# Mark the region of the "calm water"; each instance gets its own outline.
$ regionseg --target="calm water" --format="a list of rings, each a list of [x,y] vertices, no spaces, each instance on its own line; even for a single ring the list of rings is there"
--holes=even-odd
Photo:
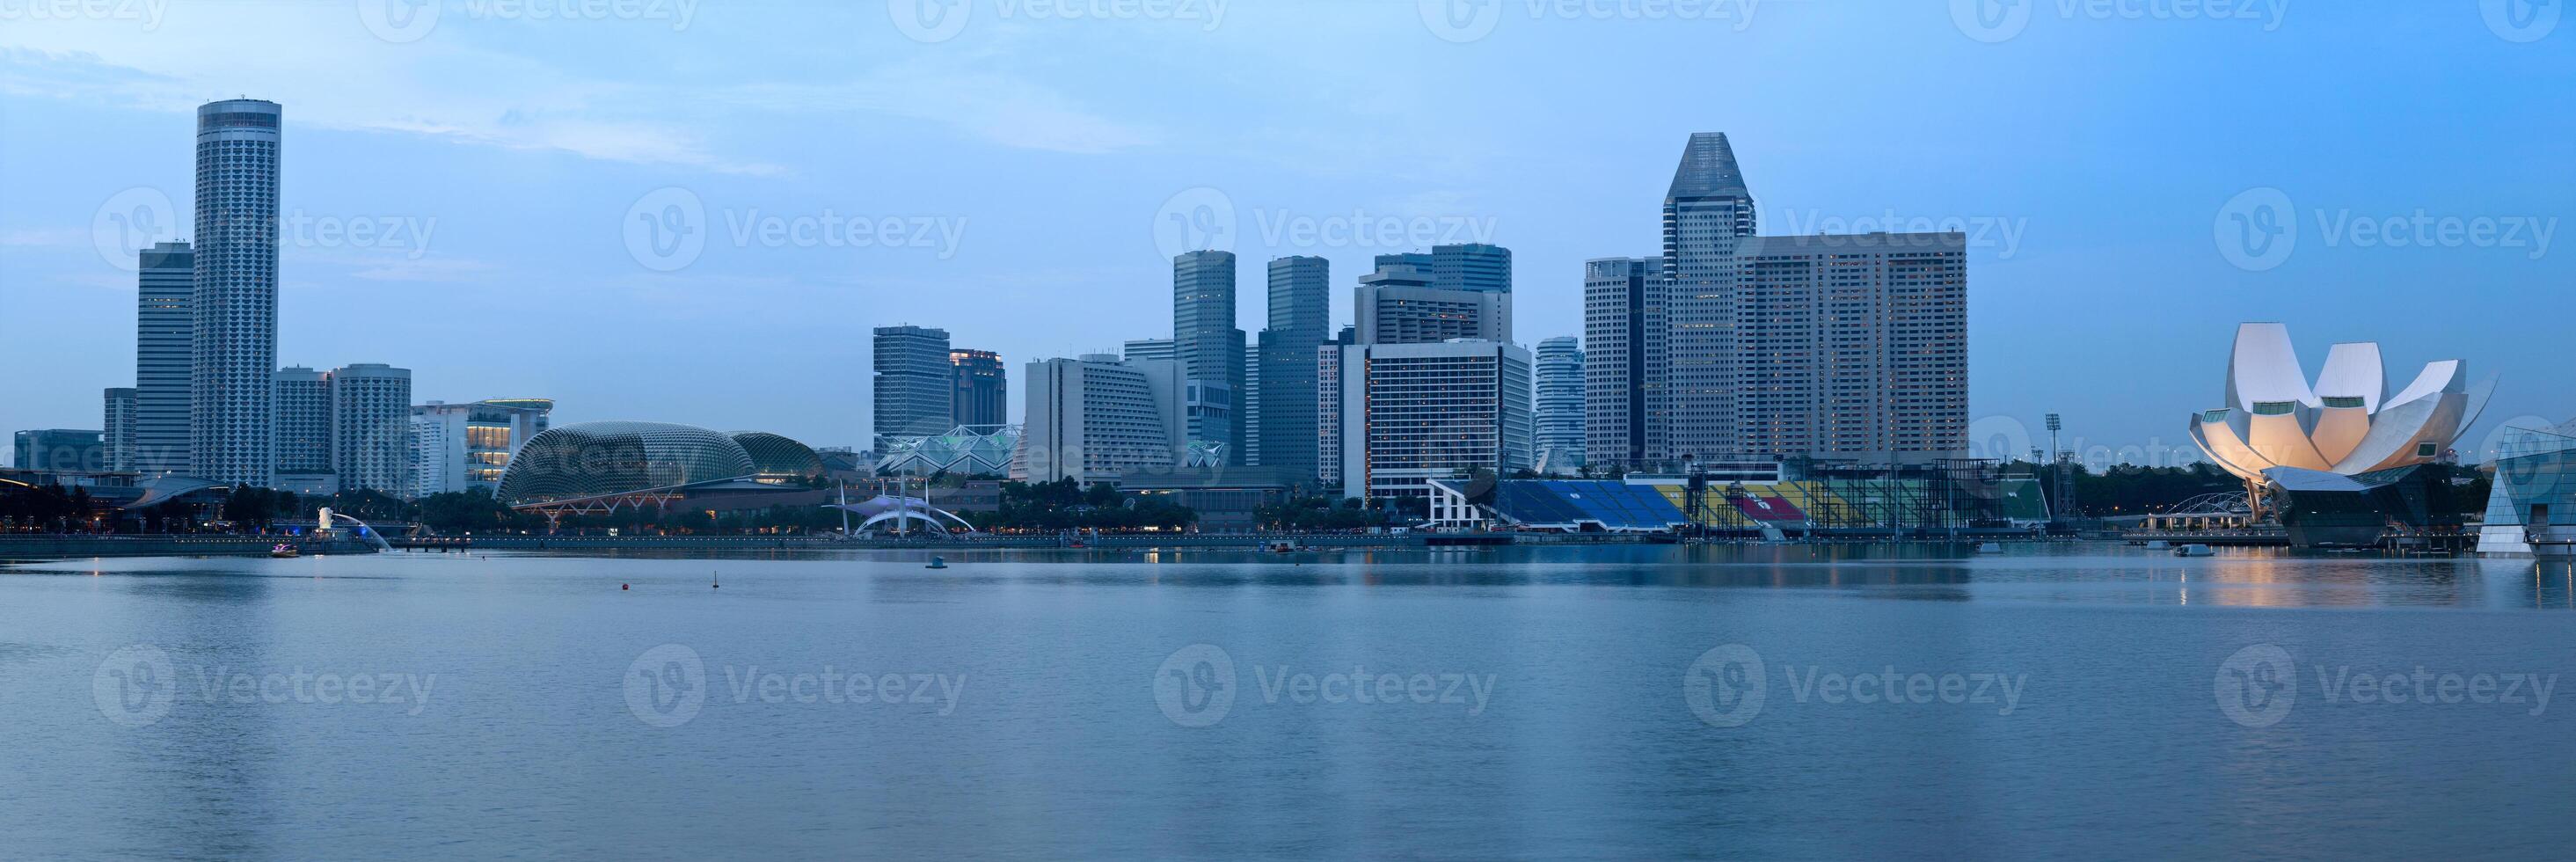
[[[2576,692],[2554,689],[2559,673],[2576,682],[2576,572],[2525,560],[2298,560],[2251,553],[2187,560],[2097,544],[1968,559],[1826,558],[1805,550],[1653,548],[1251,556],[1209,554],[951,555],[945,571],[903,552],[748,559],[391,555],[365,558],[75,561],[0,569],[0,856],[315,858],[681,857],[1538,858],[2563,856],[2576,836]]]

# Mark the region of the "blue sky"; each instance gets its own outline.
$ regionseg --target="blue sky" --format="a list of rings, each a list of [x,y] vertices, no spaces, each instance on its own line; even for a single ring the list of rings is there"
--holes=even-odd
[[[2576,416],[2576,367],[2567,344],[2576,288],[2576,164],[2576,22],[2522,0],[2387,4],[2053,0],[1930,2],[1176,2],[985,0],[822,3],[209,2],[106,1],[94,6],[11,5],[0,20],[0,317],[0,428],[97,427],[100,388],[132,384],[132,213],[167,213],[185,236],[194,105],[241,94],[284,103],[286,165],[280,361],[324,367],[374,360],[414,368],[417,399],[554,396],[560,421],[642,419],[778,431],[822,446],[865,442],[870,326],[934,324],[1018,364],[1170,333],[1169,249],[1211,237],[1242,255],[1242,326],[1260,328],[1262,261],[1300,252],[1332,259],[1337,323],[1371,255],[1445,240],[1486,238],[1515,250],[1519,339],[1580,333],[1579,262],[1654,250],[1661,194],[1689,132],[1728,132],[1770,233],[1954,224],[1971,232],[1972,398],[1980,435],[2009,434],[2056,410],[2085,445],[2168,459],[2187,413],[2218,401],[2227,343],[2238,320],[2288,321],[2313,371],[2333,340],[2380,340],[2399,381],[2424,361],[2458,356],[2504,380],[2472,445],[2506,419]],[[696,244],[649,233],[669,213]]]

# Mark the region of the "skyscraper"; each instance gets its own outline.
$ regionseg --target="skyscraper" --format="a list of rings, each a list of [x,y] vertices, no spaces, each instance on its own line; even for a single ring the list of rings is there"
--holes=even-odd
[[[1187,426],[1185,385],[1178,363],[1170,360],[1123,360],[1109,355],[1089,355],[1076,359],[1051,359],[1028,363],[1022,380],[1025,392],[1023,433],[1012,461],[1012,478],[1023,481],[1048,481],[1070,478],[1082,483],[1114,481],[1134,471],[1166,471],[1183,462]]]
[[[1361,344],[1325,349],[1339,354],[1321,363],[1320,409],[1337,427],[1321,435],[1320,471],[1339,481],[1344,497],[1426,496],[1430,481],[1482,469],[1500,478],[1532,465],[1531,354],[1516,345],[1492,341],[1460,340],[1439,343]]]
[[[1177,361],[1173,339],[1136,339],[1126,341],[1123,346],[1123,360],[1131,362],[1156,360]]]
[[[331,373],[300,366],[277,369],[274,380],[276,474],[282,487],[305,488],[316,487],[314,478],[334,472],[333,464],[336,451],[333,442],[334,421]]]
[[[1669,323],[1664,307],[1666,283],[1660,275],[1660,260],[1651,258],[1607,258],[1586,261],[1584,277],[1585,337],[1585,463],[1607,469],[1636,470],[1666,458],[1668,440],[1663,405]]]
[[[1581,469],[1586,443],[1584,429],[1586,383],[1584,369],[1585,355],[1575,337],[1565,336],[1542,339],[1535,352],[1535,419],[1537,452],[1536,468],[1549,474],[1572,475]]]
[[[244,99],[212,102],[198,109],[194,225],[194,288],[192,296],[191,451],[195,475],[222,483],[267,487],[274,481],[274,388],[276,331],[278,202],[282,111],[275,102]]]
[[[1384,262],[1375,272],[1361,277],[1354,291],[1354,314],[1357,342],[1366,344],[1427,343],[1462,338],[1508,342],[1511,337],[1511,295],[1507,292],[1465,290],[1435,287],[1435,277],[1416,263]]]
[[[952,419],[953,425],[966,426],[1002,425],[1007,423],[1007,380],[1003,364],[995,351],[955,348],[949,354],[954,374],[955,388]]]
[[[1320,256],[1289,256],[1270,260],[1268,268],[1267,326],[1260,335],[1260,383],[1256,393],[1260,418],[1260,465],[1293,469],[1299,476],[1312,477],[1316,472],[1317,394],[1317,350],[1329,339],[1329,262]]]
[[[328,375],[331,390],[333,466],[343,490],[365,489],[400,495],[405,489],[405,476],[409,463],[411,400],[411,371],[382,364],[364,363],[337,368]]]
[[[137,304],[136,377],[132,456],[132,468],[147,476],[191,473],[191,378],[195,324],[191,310],[196,278],[194,255],[188,242],[165,242],[140,250]]]
[[[1734,453],[1737,442],[1734,424],[1736,327],[1734,253],[1739,241],[1756,233],[1754,204],[1724,133],[1699,133],[1691,135],[1663,203],[1663,277],[1667,284],[1670,325],[1668,392],[1671,455],[1711,459]]]
[[[446,424],[416,412],[410,421],[403,497],[415,500],[451,491],[444,457],[449,450]]]
[[[1638,259],[1599,259],[1586,263],[1586,446],[1589,463],[1602,467],[1668,469],[1680,462],[1738,458],[1819,458],[1848,461],[1909,461],[1965,446],[1965,260],[1962,236],[1952,233],[1755,237],[1754,205],[1724,134],[1692,134],[1663,203],[1664,253],[1654,274]]]
[[[134,471],[136,388],[106,388],[103,393],[103,431],[106,448],[106,470],[118,472]]]
[[[1241,424],[1242,436],[1240,462],[1249,465],[1263,464],[1261,377],[1261,346],[1256,339],[1246,343],[1243,357],[1244,385],[1237,399],[1239,410],[1245,415]]]
[[[1374,265],[1382,270],[1391,266],[1411,266],[1429,275],[1427,286],[1447,290],[1459,290],[1494,293],[1509,293],[1512,288],[1512,255],[1508,248],[1482,243],[1435,245],[1430,252],[1414,252],[1383,254],[1375,257]]]
[[[1965,240],[1958,232],[1761,237],[1745,240],[1737,249],[1737,442],[1734,452],[1756,456],[1907,460],[1906,456],[1964,449],[1968,411]]]
[[[1174,258],[1174,345],[1188,385],[1190,434],[1193,441],[1222,445],[1227,465],[1244,464],[1241,448],[1245,412],[1237,408],[1237,394],[1246,391],[1244,371],[1245,335],[1236,325],[1236,257],[1232,252],[1205,250],[1182,253]]]
[[[875,327],[873,350],[873,421],[877,448],[882,451],[890,439],[940,434],[953,428],[956,371],[951,359],[950,335],[943,329],[905,325]]]

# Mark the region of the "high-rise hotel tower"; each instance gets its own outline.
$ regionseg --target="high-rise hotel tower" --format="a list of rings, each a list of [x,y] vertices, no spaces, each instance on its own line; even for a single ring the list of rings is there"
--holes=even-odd
[[[274,385],[276,345],[281,107],[271,101],[243,99],[212,102],[198,109],[194,229],[194,288],[192,296],[191,451],[197,476],[224,483],[268,487],[274,482]]]

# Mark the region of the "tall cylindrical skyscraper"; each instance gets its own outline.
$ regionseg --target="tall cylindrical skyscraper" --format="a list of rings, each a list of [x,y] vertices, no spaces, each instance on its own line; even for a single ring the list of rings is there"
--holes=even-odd
[[[195,187],[193,323],[190,418],[193,470],[200,478],[264,488],[274,483],[274,385],[276,342],[281,107],[271,101],[243,99],[207,103],[198,110]]]

